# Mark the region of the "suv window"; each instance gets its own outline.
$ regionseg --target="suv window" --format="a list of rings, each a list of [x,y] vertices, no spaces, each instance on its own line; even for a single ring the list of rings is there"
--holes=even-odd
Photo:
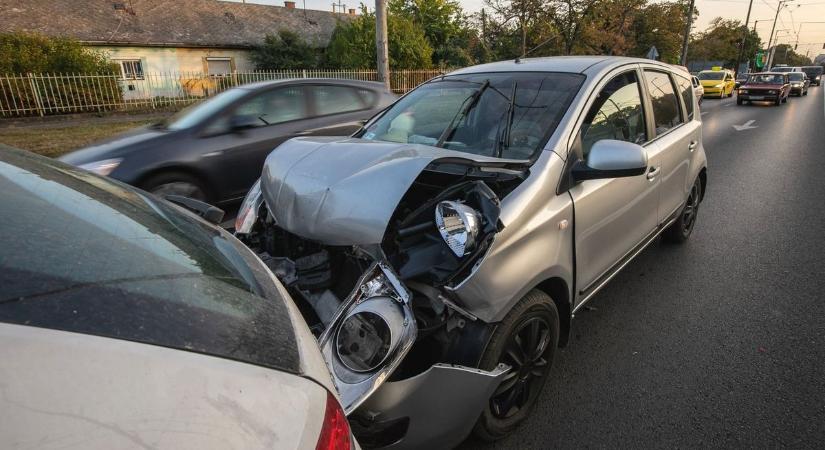
[[[685,111],[686,121],[693,120],[694,115],[693,89],[691,83],[687,79],[680,77],[676,77],[676,78],[686,109]]]
[[[635,71],[629,71],[615,77],[601,90],[586,116],[580,132],[583,156],[586,158],[594,143],[600,140],[609,139],[619,140],[641,144],[647,140],[645,122],[640,93],[640,87]]]
[[[261,93],[242,104],[234,111],[234,116],[248,116],[258,119],[258,126],[263,126],[301,119],[308,117],[303,87],[298,86],[275,89]]]
[[[322,85],[322,86],[312,86],[315,98],[316,113],[319,115],[326,115],[346,112],[360,110],[365,108],[365,104],[363,99],[355,89],[344,86]]]
[[[648,88],[651,98],[655,127],[657,135],[665,132],[681,123],[678,101],[674,89],[669,76],[667,73],[648,70],[644,70]]]

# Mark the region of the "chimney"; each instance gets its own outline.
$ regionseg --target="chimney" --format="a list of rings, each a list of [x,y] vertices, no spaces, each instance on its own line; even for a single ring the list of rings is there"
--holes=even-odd
[[[289,9],[294,9],[296,4],[296,2],[295,1],[285,0],[284,3],[285,7]]]
[[[351,8],[348,10],[348,14],[353,16],[356,15],[356,9],[352,8]]]

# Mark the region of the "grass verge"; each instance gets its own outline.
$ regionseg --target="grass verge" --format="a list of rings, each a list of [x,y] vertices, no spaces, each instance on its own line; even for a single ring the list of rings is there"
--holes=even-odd
[[[100,124],[91,123],[85,124],[66,124],[66,126],[57,126],[39,127],[33,126],[0,128],[0,143],[34,152],[45,156],[56,157],[73,150],[133,128],[154,122],[157,119],[143,119],[139,120]]]

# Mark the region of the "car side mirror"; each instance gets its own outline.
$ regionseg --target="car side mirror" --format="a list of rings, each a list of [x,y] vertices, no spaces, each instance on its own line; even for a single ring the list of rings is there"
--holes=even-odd
[[[234,115],[230,120],[230,131],[235,132],[239,132],[247,129],[256,127],[262,123],[260,119],[256,117],[249,115]]]
[[[637,176],[646,173],[648,162],[647,154],[644,148],[637,144],[624,141],[607,139],[598,141],[592,146],[586,161],[579,161],[572,167],[572,176],[576,181]]]

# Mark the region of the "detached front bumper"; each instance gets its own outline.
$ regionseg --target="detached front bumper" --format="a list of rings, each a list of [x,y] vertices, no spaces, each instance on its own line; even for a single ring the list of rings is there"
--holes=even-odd
[[[349,417],[360,444],[368,448],[405,449],[449,449],[459,444],[468,436],[491,395],[500,384],[505,374],[510,371],[510,367],[502,364],[490,371],[446,364],[435,364],[425,372],[407,379],[385,383]]]

